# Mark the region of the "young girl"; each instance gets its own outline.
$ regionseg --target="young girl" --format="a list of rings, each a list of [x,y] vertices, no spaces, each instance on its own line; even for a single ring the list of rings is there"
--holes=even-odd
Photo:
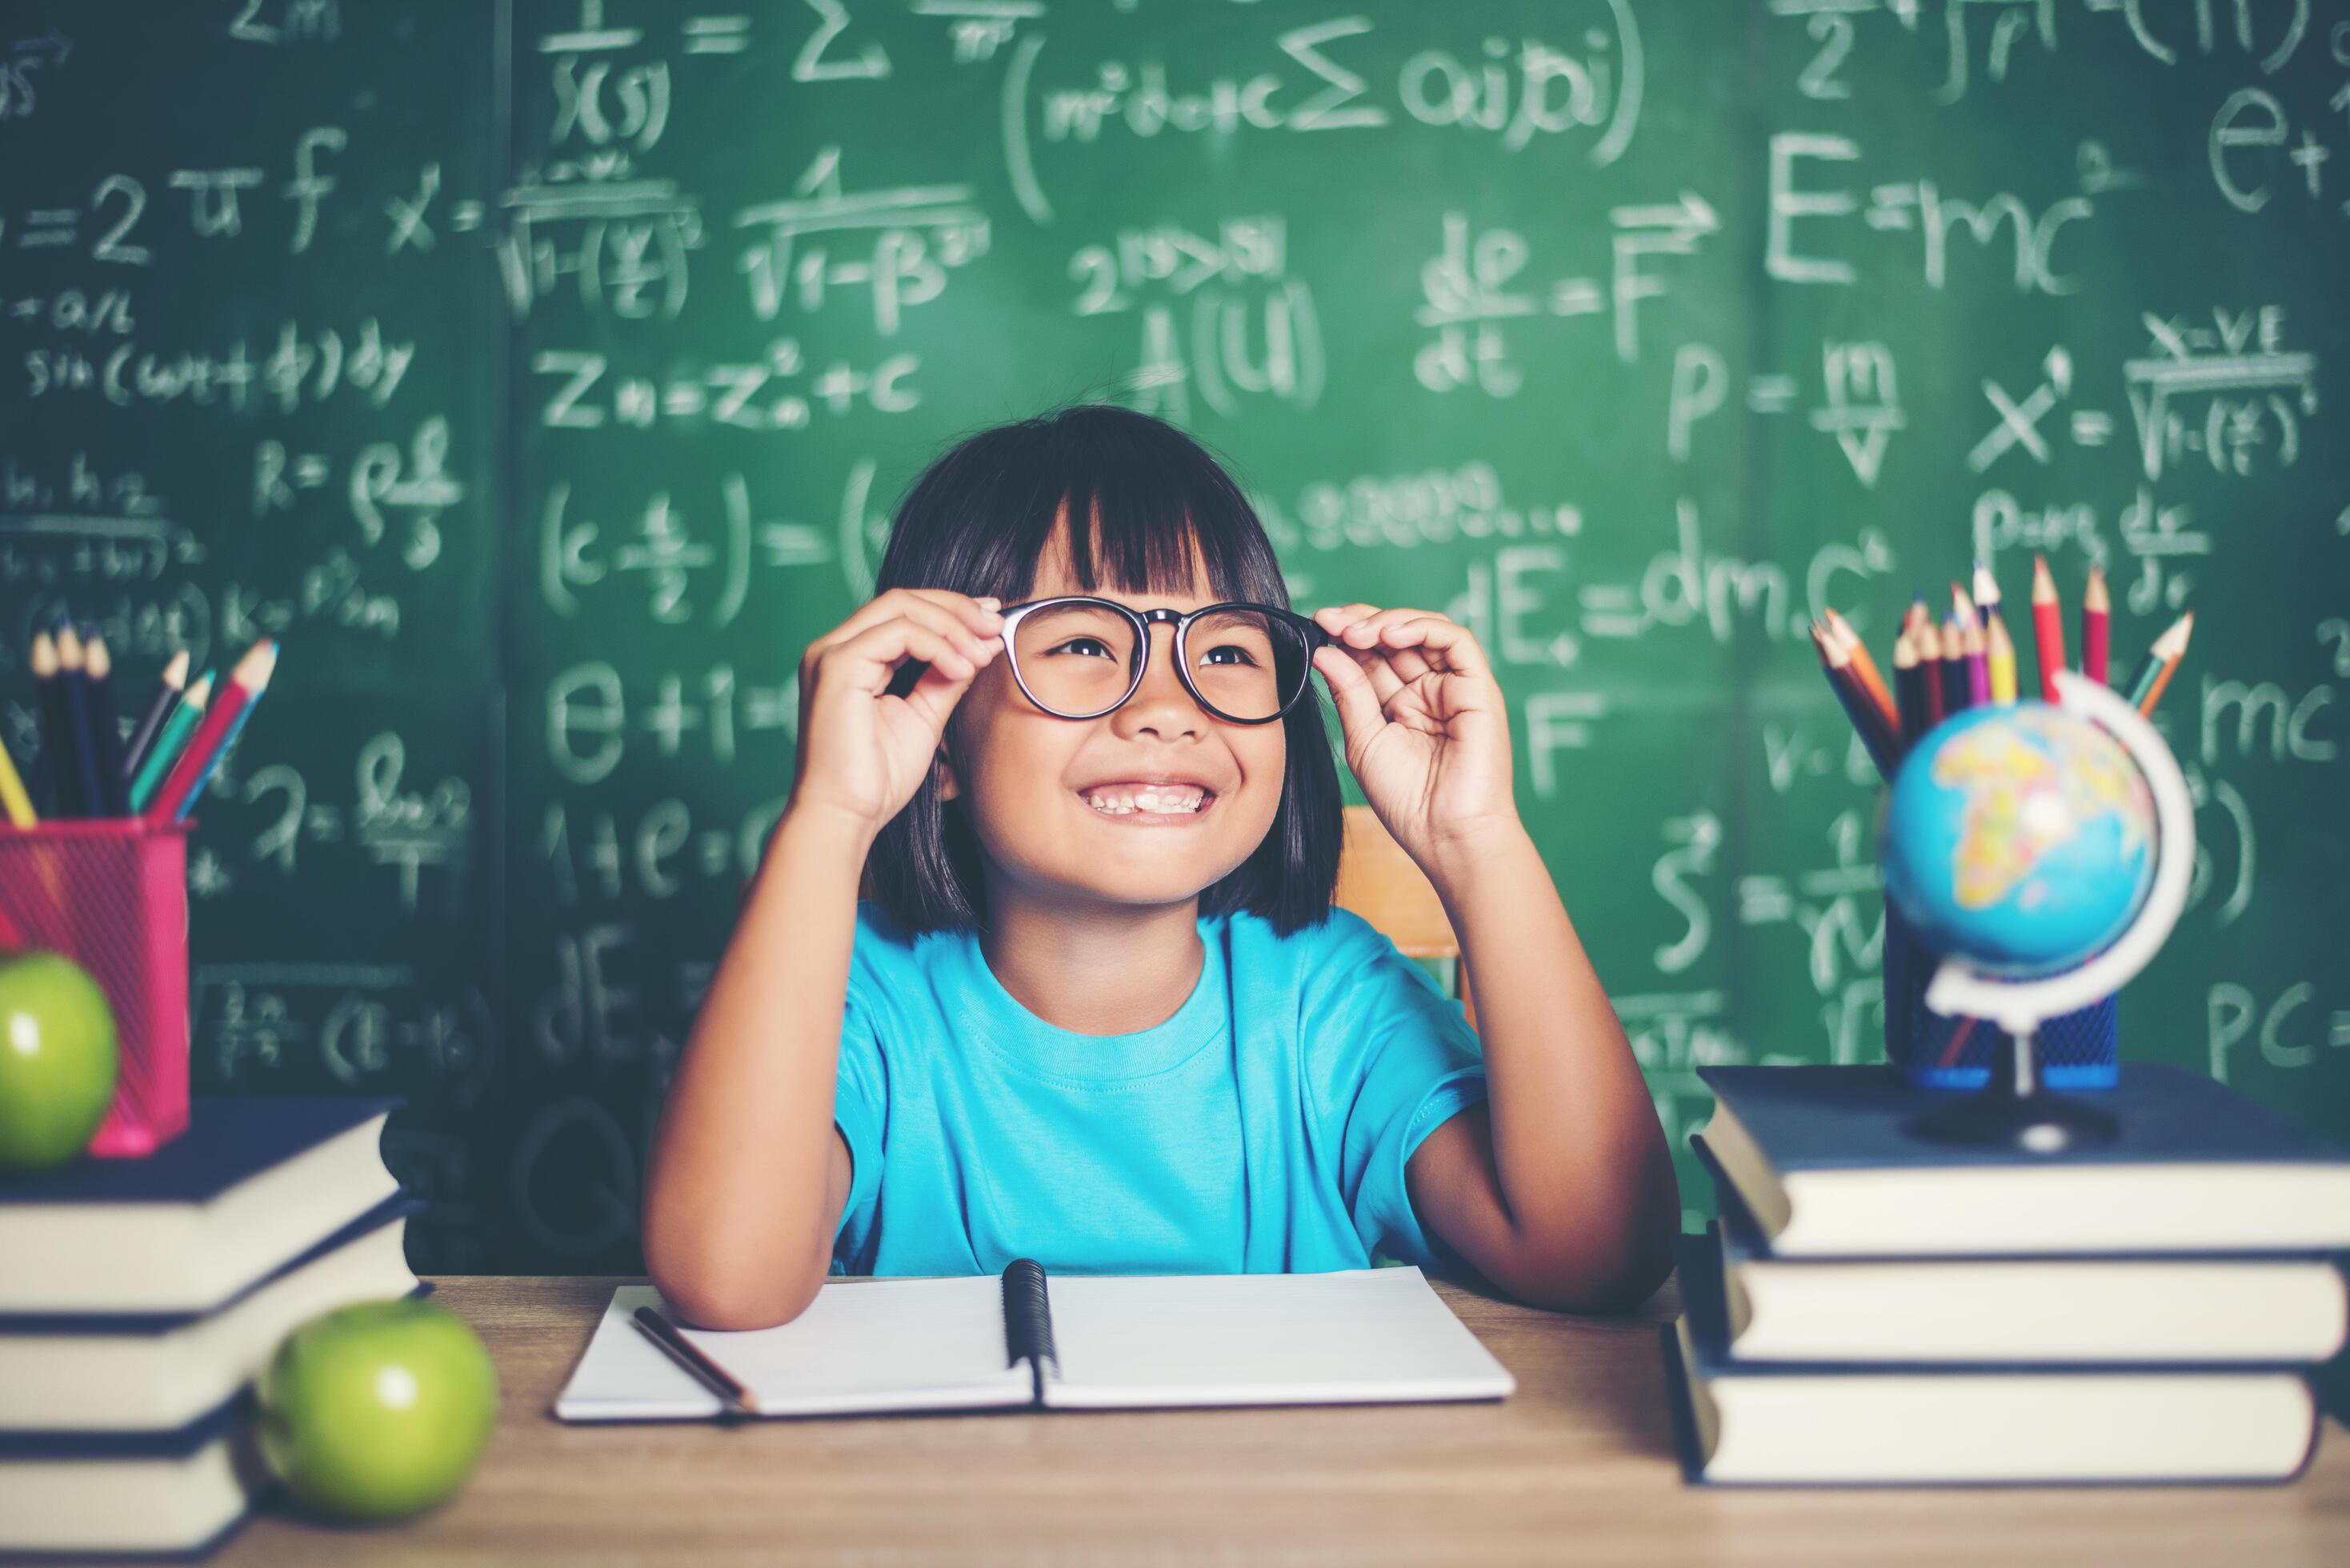
[[[650,1275],[686,1319],[717,1329],[774,1325],[801,1313],[828,1273],[993,1273],[1022,1254],[1067,1272],[1300,1272],[1368,1267],[1377,1254],[1432,1268],[1468,1262],[1507,1294],[1554,1309],[1607,1310],[1643,1300],[1668,1273],[1679,1203],[1665,1139],[1634,1056],[1515,808],[1503,698],[1472,635],[1437,613],[1351,604],[1295,615],[1258,518],[1228,476],[1193,440],[1153,418],[1090,405],[972,436],[930,467],[898,512],[873,599],[806,648],[795,787],[691,1035],[653,1140],[642,1220]],[[1365,799],[1438,889],[1474,978],[1480,1028],[1367,921],[1333,907],[1342,802],[1312,670],[1327,684]]]

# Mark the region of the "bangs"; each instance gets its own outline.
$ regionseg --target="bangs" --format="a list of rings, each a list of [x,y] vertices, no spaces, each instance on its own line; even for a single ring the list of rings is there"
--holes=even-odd
[[[1158,420],[1110,405],[1085,405],[983,432],[965,441],[934,465],[906,500],[879,575],[879,586],[942,587],[1013,604],[1035,597],[1036,569],[1066,504],[1072,573],[1082,592],[1181,593],[1193,589],[1194,549],[1206,568],[1208,597],[1290,607],[1286,586],[1259,518],[1217,459],[1191,437]]]

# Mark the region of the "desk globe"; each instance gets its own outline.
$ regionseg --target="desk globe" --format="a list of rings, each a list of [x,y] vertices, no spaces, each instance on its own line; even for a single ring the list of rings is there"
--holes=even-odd
[[[1988,1090],[1917,1119],[1910,1130],[1937,1141],[2006,1145],[2039,1154],[2113,1139],[2119,1129],[2104,1111],[2039,1087],[2035,1049],[2039,1024],[2117,991],[2160,949],[2184,907],[2194,852],[2192,808],[2183,776],[2161,736],[2125,701],[2095,680],[2060,671],[2057,701],[1969,709],[1929,732],[1904,760],[1878,813],[1879,852],[1887,895],[1941,961],[1925,996],[1934,1012],[1987,1018],[2013,1036],[2013,1050]]]

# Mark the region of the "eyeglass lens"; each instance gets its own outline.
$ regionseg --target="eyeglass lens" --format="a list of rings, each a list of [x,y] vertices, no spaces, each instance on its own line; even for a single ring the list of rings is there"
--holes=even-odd
[[[1120,702],[1133,682],[1138,649],[1136,622],[1116,610],[1096,603],[1047,603],[1024,616],[1015,628],[1011,652],[1020,680],[1037,704],[1062,717],[1092,717]],[[1190,684],[1207,707],[1228,719],[1260,722],[1280,714],[1304,689],[1311,653],[1300,630],[1274,615],[1228,607],[1193,620],[1184,639]]]

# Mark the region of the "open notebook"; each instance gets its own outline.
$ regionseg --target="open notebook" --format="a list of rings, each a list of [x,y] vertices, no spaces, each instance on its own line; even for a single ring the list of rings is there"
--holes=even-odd
[[[788,1416],[1008,1407],[1122,1407],[1495,1399],[1512,1393],[1515,1382],[1443,1303],[1416,1266],[1298,1274],[1045,1276],[1031,1260],[1017,1260],[1003,1274],[827,1282],[801,1316],[773,1329],[736,1332],[682,1329],[684,1335],[756,1397],[759,1415]],[[631,1320],[638,1306],[660,1307],[655,1288],[627,1285],[617,1290],[554,1410],[567,1421],[697,1418],[719,1416],[726,1402],[701,1385]]]

